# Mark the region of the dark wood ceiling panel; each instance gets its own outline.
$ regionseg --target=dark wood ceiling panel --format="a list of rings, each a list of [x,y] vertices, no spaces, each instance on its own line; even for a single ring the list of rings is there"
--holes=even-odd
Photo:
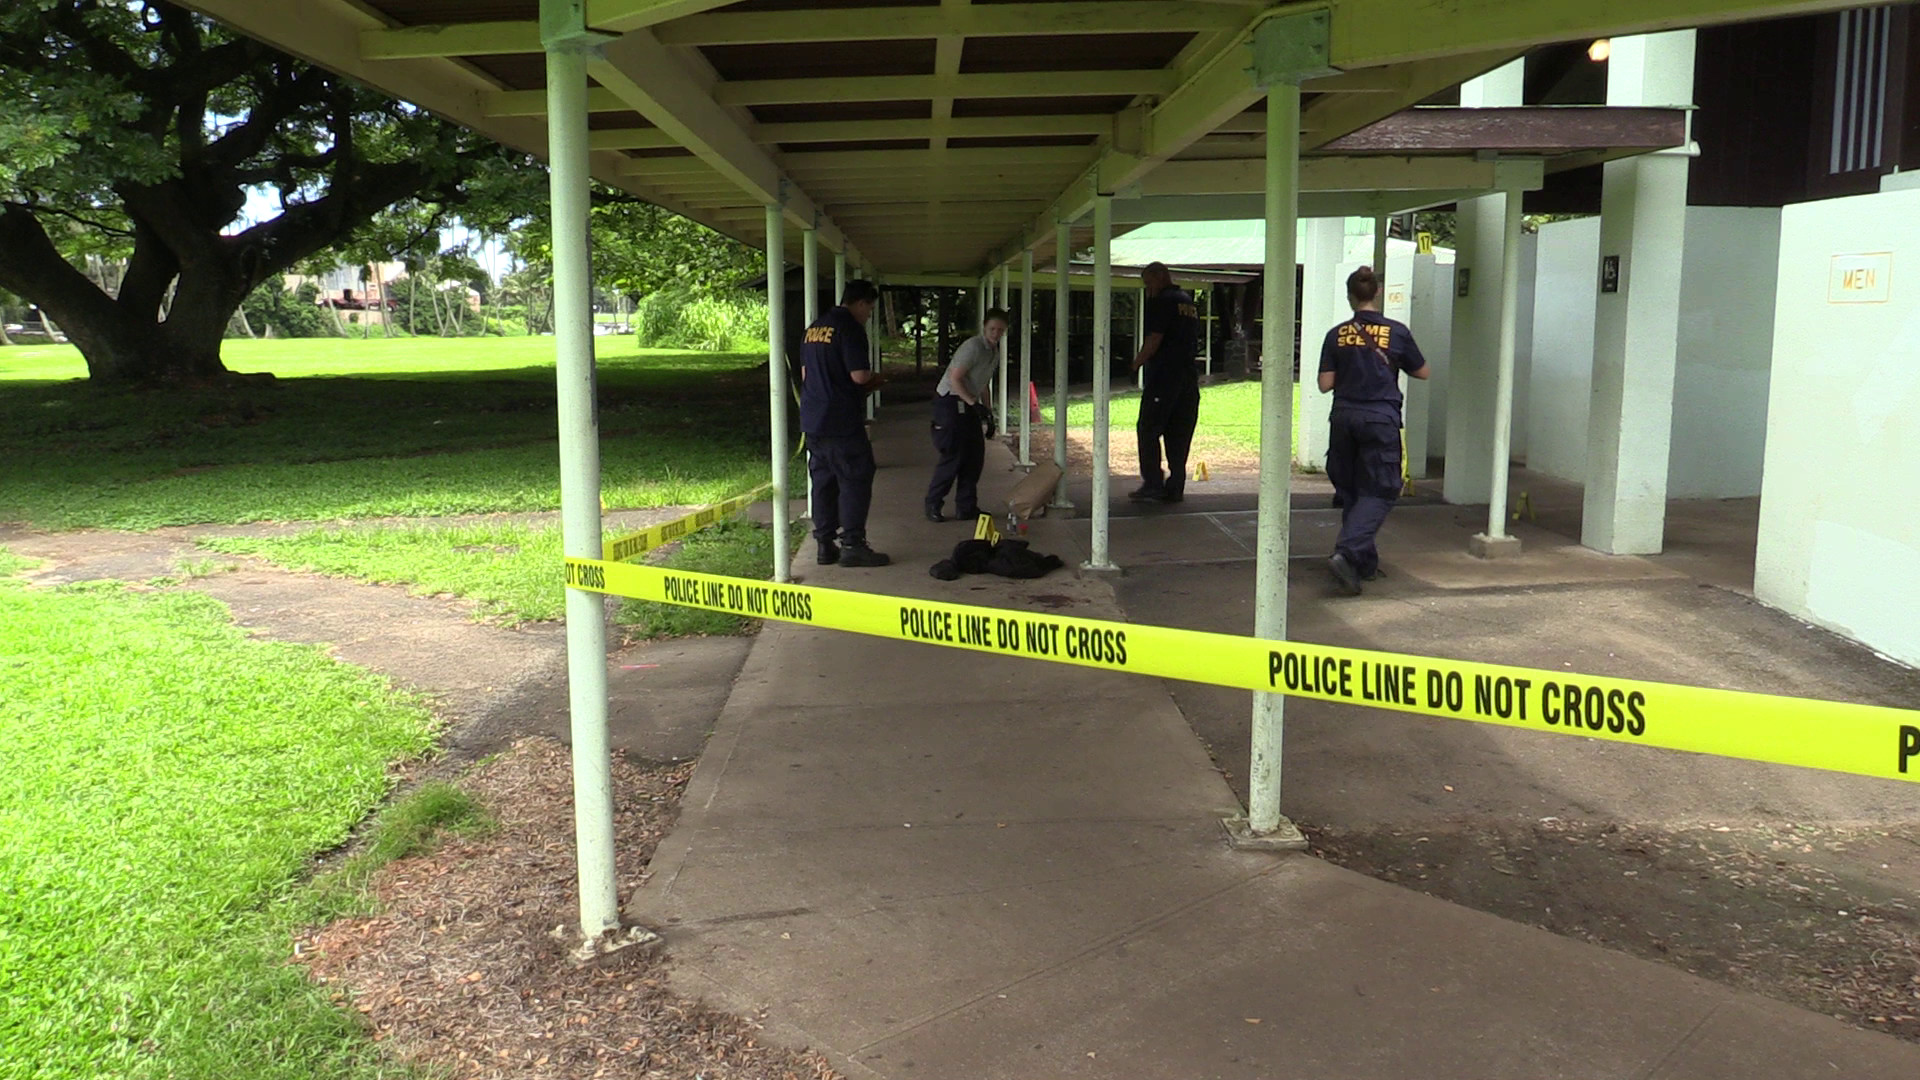
[[[467,58],[465,62],[475,69],[497,80],[505,87],[513,89],[540,89],[546,87],[546,62],[543,53],[524,54]]]
[[[539,0],[373,0],[365,5],[389,16],[402,25],[450,24],[495,21],[537,21],[539,14]]]
[[[984,73],[1083,70],[1156,70],[1166,67],[1195,36],[1190,33],[1124,33],[1047,36],[971,37],[966,40],[961,66],[962,73]]]
[[[942,0],[743,0],[717,10],[727,13],[806,10],[849,9],[899,7],[937,7]]]
[[[930,145],[929,139],[878,139],[858,141],[826,142],[792,142],[779,144],[779,149],[784,153],[841,152],[865,150],[927,150]]]
[[[1097,139],[1091,135],[1035,135],[1031,136],[986,136],[949,138],[948,146],[954,148],[989,148],[1091,146]]]
[[[588,126],[590,130],[616,130],[638,128],[649,128],[655,126],[638,112],[626,111],[622,112],[589,113]]]
[[[1100,96],[1028,98],[987,98],[959,99],[954,102],[953,116],[960,117],[1028,116],[1045,115],[1081,115],[1114,113],[1126,107],[1132,99],[1125,96]]]
[[[935,66],[935,42],[931,39],[876,42],[867,41],[817,42],[803,44],[706,46],[700,50],[722,78],[730,81],[799,78],[817,78],[931,74]]]
[[[911,101],[889,101],[763,105],[749,107],[751,113],[760,123],[790,123],[890,119],[926,119],[931,117],[932,103],[926,100]]]

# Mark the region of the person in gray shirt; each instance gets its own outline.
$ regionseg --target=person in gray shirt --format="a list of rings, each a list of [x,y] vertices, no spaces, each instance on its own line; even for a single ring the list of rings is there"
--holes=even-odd
[[[986,396],[998,363],[1000,345],[1011,321],[1006,311],[996,308],[987,310],[980,333],[961,344],[937,387],[933,402],[932,439],[940,457],[925,499],[926,519],[937,523],[949,520],[942,512],[948,491],[954,490],[957,520],[974,520],[979,514],[977,485],[984,466],[985,440],[994,421]]]

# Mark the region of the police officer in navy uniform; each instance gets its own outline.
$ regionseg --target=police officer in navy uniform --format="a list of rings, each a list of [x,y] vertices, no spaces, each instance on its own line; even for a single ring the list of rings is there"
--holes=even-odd
[[[1137,427],[1142,486],[1128,495],[1134,501],[1180,502],[1183,498],[1187,459],[1197,424],[1200,399],[1199,377],[1195,368],[1200,329],[1194,297],[1174,285],[1166,265],[1156,261],[1145,268],[1141,278],[1148,298],[1144,322],[1145,337],[1131,367],[1135,373],[1145,369]],[[1167,473],[1161,472],[1161,445],[1164,440]]]
[[[1406,325],[1380,315],[1381,281],[1370,267],[1362,267],[1349,276],[1346,287],[1354,316],[1326,333],[1317,377],[1320,390],[1334,394],[1326,471],[1343,512],[1342,529],[1328,566],[1338,587],[1349,595],[1360,595],[1362,582],[1380,575],[1375,537],[1402,489],[1401,452],[1402,398],[1397,377],[1402,373],[1425,380],[1431,371]]]
[[[840,304],[806,328],[801,351],[802,376],[801,423],[808,447],[815,535],[819,564],[852,567],[886,566],[890,559],[868,545],[866,530],[876,466],[864,419],[864,398],[883,384],[883,377],[870,369],[866,328],[879,294],[872,282],[858,278],[847,283]]]

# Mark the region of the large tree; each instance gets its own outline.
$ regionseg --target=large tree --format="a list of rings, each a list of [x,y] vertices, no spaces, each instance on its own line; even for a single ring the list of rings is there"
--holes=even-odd
[[[430,218],[462,208],[478,193],[494,193],[482,216],[498,216],[500,200],[520,197],[537,178],[524,159],[429,114],[240,36],[164,0],[11,0],[0,11],[0,285],[39,305],[80,349],[95,381],[199,380],[221,375],[220,343],[235,310],[256,286],[327,249],[343,244],[390,207],[424,208]],[[112,249],[127,260],[125,277],[110,293],[72,264],[87,246]],[[250,224],[238,221],[252,191],[276,195],[274,216]]]

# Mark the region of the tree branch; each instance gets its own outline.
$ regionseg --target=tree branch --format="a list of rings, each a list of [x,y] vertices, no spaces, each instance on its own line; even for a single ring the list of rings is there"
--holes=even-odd
[[[5,202],[3,205],[20,209],[35,214],[49,214],[67,219],[90,228],[112,235],[131,238],[134,234],[131,230],[113,226],[61,208],[32,203]]]
[[[59,254],[38,218],[29,208],[17,203],[0,203],[0,288],[34,300],[65,327],[88,321],[97,322],[114,319],[113,302],[94,283]]]

